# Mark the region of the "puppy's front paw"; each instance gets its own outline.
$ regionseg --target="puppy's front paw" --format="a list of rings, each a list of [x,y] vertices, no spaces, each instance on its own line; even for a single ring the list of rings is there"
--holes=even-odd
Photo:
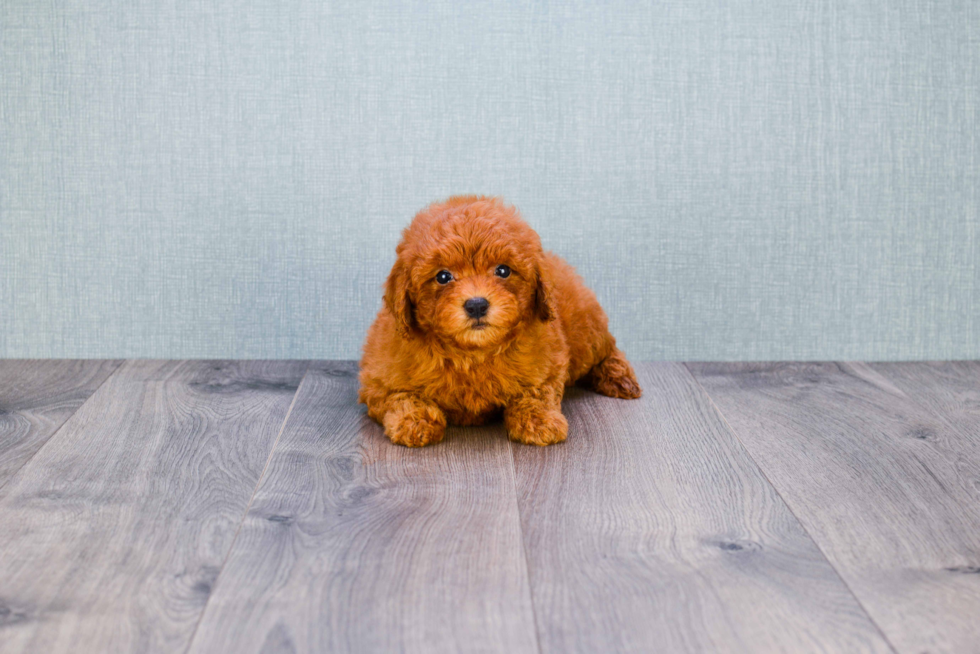
[[[436,407],[413,403],[405,403],[396,410],[387,412],[383,421],[385,433],[393,443],[411,447],[419,447],[440,442],[444,437],[446,425],[446,419],[443,413]]]
[[[511,439],[525,444],[543,446],[561,442],[566,439],[568,428],[567,420],[559,411],[553,410],[531,412],[523,412],[518,415],[510,415],[506,421],[506,425]]]

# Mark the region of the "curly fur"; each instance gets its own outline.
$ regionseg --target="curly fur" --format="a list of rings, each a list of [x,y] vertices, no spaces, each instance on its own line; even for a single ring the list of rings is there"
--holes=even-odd
[[[543,446],[565,440],[569,428],[560,408],[564,388],[581,380],[598,393],[617,398],[637,398],[642,394],[633,370],[608,330],[606,315],[595,297],[570,265],[554,254],[543,252],[538,235],[515,210],[497,198],[464,196],[431,205],[417,214],[396,249],[397,258],[385,284],[384,305],[368,332],[361,364],[359,401],[367,405],[369,415],[381,423],[392,442],[415,447],[441,441],[447,424],[476,425],[501,414],[511,439]],[[466,314],[462,303],[477,296],[489,300],[487,316],[479,322]],[[452,272],[454,280],[442,286],[434,279],[442,269]],[[508,278],[495,276],[495,269],[503,263],[512,270]]]

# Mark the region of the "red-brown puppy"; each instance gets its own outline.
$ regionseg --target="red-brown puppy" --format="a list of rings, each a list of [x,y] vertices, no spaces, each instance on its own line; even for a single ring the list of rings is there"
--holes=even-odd
[[[359,401],[367,405],[369,415],[381,423],[392,442],[408,446],[420,446],[441,441],[447,424],[477,425],[501,411],[511,439],[542,446],[565,440],[568,425],[560,410],[564,387],[582,379],[601,395],[636,399],[642,394],[631,366],[607,329],[607,318],[596,298],[569,264],[553,254],[543,252],[539,238],[514,209],[496,198],[465,196],[434,204],[419,212],[405,231],[385,287],[384,306],[368,332],[361,364]]]

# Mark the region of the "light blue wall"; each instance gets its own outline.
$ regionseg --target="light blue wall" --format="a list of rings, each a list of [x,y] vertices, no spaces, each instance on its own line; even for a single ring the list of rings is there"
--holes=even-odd
[[[95,0],[46,2],[2,0],[0,18],[0,356],[355,357],[374,311],[400,229],[420,206],[452,193],[500,193],[519,206],[550,248],[572,261],[595,288],[627,353],[638,359],[980,358],[980,142],[980,3],[937,0],[610,2],[380,2]]]

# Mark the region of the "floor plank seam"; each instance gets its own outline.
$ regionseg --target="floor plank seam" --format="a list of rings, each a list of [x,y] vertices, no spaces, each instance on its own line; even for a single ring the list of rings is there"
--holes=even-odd
[[[237,529],[216,576],[207,600],[199,615],[184,652],[186,654],[190,651],[211,599],[214,595],[220,583],[221,577],[235,547],[242,528],[259,489],[271,463],[273,457],[300,393],[312,367],[312,362],[308,362],[300,382],[297,387],[269,453],[262,471],[258,478],[248,503],[243,513]]]
[[[872,368],[870,364],[875,362],[841,362],[841,365],[849,366],[852,370],[858,368],[864,368],[866,373],[870,373],[892,386],[901,393],[904,400],[914,406],[927,415],[931,416],[951,431],[968,439],[972,438],[971,434],[965,431],[945,414],[918,397],[908,392],[891,381],[887,376]]]
[[[791,505],[786,499],[744,443],[738,433],[730,423],[713,398],[690,368],[686,361],[683,366],[705,396],[724,424],[779,498],[807,536],[830,566],[838,578],[873,625],[893,653],[898,654],[898,650],[880,626],[828,556],[817,540],[812,535]]]
[[[113,370],[85,399],[78,407],[68,415],[65,419],[23,463],[0,484],[0,491],[24,469],[38,454],[49,443],[59,434],[67,423],[77,414],[79,410],[89,402],[108,381],[114,377],[123,366],[127,360],[119,360],[119,362]]]
[[[523,520],[518,492],[516,450],[517,445],[513,442],[509,442],[513,487],[513,496],[516,509],[521,546],[521,550],[524,560],[527,579],[527,590],[530,602],[532,618],[535,634],[535,641],[539,654],[543,653],[537,611],[534,598],[533,588],[531,584],[530,559],[528,554],[523,525]]]

